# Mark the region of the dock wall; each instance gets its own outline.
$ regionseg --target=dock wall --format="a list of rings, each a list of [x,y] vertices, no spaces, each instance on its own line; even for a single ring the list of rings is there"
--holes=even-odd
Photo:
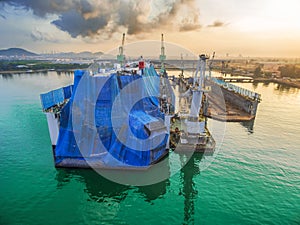
[[[251,115],[255,116],[256,114],[258,103],[259,102],[248,98],[244,96],[234,92],[226,89],[222,87],[220,87],[222,91],[225,101],[229,102],[230,103],[240,109],[250,114]]]

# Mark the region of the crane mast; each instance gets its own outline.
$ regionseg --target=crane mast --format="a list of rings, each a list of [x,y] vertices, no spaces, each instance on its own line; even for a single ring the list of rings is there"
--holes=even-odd
[[[125,55],[123,53],[124,49],[125,37],[125,33],[123,33],[122,42],[121,46],[119,48],[119,55],[117,55],[117,60],[121,65],[122,66],[124,65],[125,57]]]
[[[160,57],[161,65],[161,71],[160,69],[161,74],[164,74],[165,72],[164,62],[166,58],[165,52],[164,41],[164,37],[162,33],[161,35],[161,53],[159,59]]]

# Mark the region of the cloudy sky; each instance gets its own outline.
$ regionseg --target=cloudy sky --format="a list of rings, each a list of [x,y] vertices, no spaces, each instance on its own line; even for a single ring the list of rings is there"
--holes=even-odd
[[[159,40],[162,32],[165,36],[165,40],[182,46],[196,53],[203,52],[210,53],[214,51],[220,56],[227,54],[231,55],[289,57],[300,57],[300,5],[299,0],[253,0],[249,1],[231,0],[102,0],[0,0],[0,48],[20,47],[39,53],[64,51],[65,52],[72,51],[76,52],[87,51],[95,52],[100,51],[106,52],[116,47],[120,44],[122,33],[126,33],[126,43],[132,43],[143,40]]]

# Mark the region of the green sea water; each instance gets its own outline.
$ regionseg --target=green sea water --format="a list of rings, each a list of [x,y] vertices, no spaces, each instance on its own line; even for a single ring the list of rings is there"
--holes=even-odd
[[[42,112],[38,94],[72,83],[73,78],[72,74],[58,74],[54,71],[47,74],[28,74],[0,76],[0,207],[0,224],[164,224],[289,224],[293,225],[300,224],[300,90],[274,84],[238,84],[262,94],[263,101],[260,103],[254,124],[248,123],[227,123],[224,139],[213,163],[205,171],[200,171],[199,164],[202,159],[202,155],[194,155],[183,169],[167,180],[154,185],[139,187],[120,185],[105,179],[92,170],[54,169],[50,139],[45,116]]]

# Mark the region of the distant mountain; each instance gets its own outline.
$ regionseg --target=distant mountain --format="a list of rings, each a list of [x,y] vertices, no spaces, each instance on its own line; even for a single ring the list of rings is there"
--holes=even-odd
[[[85,51],[83,52],[78,53],[72,52],[63,52],[51,54],[46,54],[43,56],[48,57],[66,58],[77,59],[79,58],[84,59],[92,59],[99,58],[99,57],[104,54],[101,52],[92,53],[92,52]]]
[[[77,56],[84,58],[97,58],[103,55],[103,52],[98,52],[94,53],[86,51],[84,52],[77,53]]]
[[[37,54],[26,50],[21,48],[10,48],[8,49],[4,49],[0,50],[0,56],[9,57],[26,57],[30,56],[31,57],[35,57],[56,58],[60,58],[79,59],[93,59],[100,58],[103,54],[102,52],[98,52],[94,53],[87,51],[82,52],[78,53],[72,52],[64,52],[48,54]]]
[[[31,52],[28,51],[24,49],[20,48],[8,48],[10,49],[6,49],[0,50],[0,56],[38,56],[38,54]]]
[[[96,52],[95,51],[94,56],[99,57],[100,57],[105,53],[101,52]]]

